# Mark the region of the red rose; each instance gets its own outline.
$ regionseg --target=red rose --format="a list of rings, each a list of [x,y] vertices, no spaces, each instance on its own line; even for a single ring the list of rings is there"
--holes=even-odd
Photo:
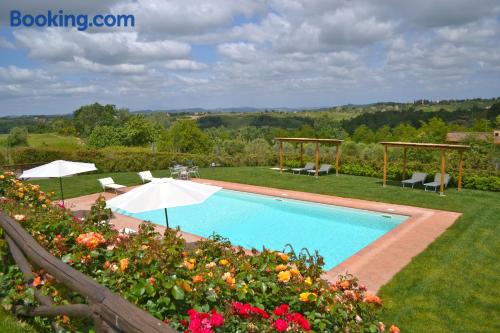
[[[281,305],[277,307],[274,311],[274,313],[275,315],[280,316],[287,314],[289,311],[289,305],[287,304],[281,304]]]
[[[215,327],[222,326],[224,323],[224,318],[222,314],[217,313],[215,309],[213,309],[212,312],[212,316],[210,320],[210,324]]]
[[[288,328],[288,323],[283,319],[277,319],[274,324],[275,329],[279,332],[283,332],[287,330]]]

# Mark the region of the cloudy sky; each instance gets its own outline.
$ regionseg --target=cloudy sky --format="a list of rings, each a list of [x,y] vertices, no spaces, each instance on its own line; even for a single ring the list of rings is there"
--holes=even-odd
[[[75,1],[59,0],[39,1],[1,0],[0,8],[0,115],[70,113],[80,105],[95,102],[110,103],[133,110],[202,107],[206,108],[247,106],[264,107],[311,107],[382,101],[408,101],[421,98],[433,99],[487,97],[500,96],[500,0],[187,0],[121,0]],[[131,14],[135,16],[135,28],[96,28],[83,32],[73,28],[43,28],[9,27],[10,10],[17,10],[27,14],[41,14],[62,9],[67,14]]]

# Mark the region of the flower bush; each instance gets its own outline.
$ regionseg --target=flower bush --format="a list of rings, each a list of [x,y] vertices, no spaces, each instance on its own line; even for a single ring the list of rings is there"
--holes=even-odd
[[[243,249],[233,247],[229,241],[215,235],[198,243],[195,249],[187,250],[184,240],[178,236],[178,230],[168,230],[160,236],[149,223],[141,224],[137,234],[129,235],[119,234],[108,222],[111,212],[105,208],[104,198],[99,198],[86,218],[75,218],[69,210],[51,204],[50,195],[42,192],[38,187],[15,180],[13,174],[3,174],[0,191],[3,195],[2,210],[19,222],[42,245],[52,254],[125,298],[180,331],[189,332],[377,332],[388,331],[376,316],[383,303],[379,297],[368,293],[354,276],[341,276],[334,284],[321,278],[323,261],[317,253],[314,258],[298,257],[291,253],[282,253],[265,249],[258,251],[254,249],[249,253]],[[21,304],[34,305],[32,290],[22,282],[22,275],[11,260],[9,265],[3,266],[0,277],[1,296],[5,305]],[[83,298],[62,286],[42,269],[34,271],[36,278],[30,285],[52,296],[56,303],[84,302]],[[72,331],[81,330],[89,324],[83,320],[61,317],[58,324]],[[0,242],[0,254],[7,255],[5,242]],[[394,325],[390,332],[398,330]]]

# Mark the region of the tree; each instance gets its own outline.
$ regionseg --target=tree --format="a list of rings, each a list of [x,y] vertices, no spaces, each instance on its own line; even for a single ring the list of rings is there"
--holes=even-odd
[[[184,153],[210,153],[213,143],[209,136],[201,130],[199,128],[193,120],[177,120],[168,130],[160,142],[159,146],[160,150],[171,150]]]
[[[400,141],[410,141],[414,140],[417,135],[417,131],[416,128],[411,125],[406,123],[404,123],[397,125],[393,130],[393,136],[395,140]]]
[[[419,138],[427,142],[432,142],[437,143],[446,141],[446,136],[449,129],[446,123],[440,118],[435,117],[430,119],[427,123],[423,122],[421,127],[419,130]]]
[[[67,136],[73,136],[77,135],[77,131],[76,129],[70,120],[66,119],[58,119],[54,121],[53,121],[51,125],[53,131],[60,135]]]
[[[96,126],[118,126],[128,119],[128,111],[123,109],[117,109],[115,105],[102,105],[98,103],[94,103],[94,104],[82,106],[73,113],[73,121],[75,126],[80,133],[81,136],[86,137],[91,133]]]
[[[352,136],[352,140],[356,141],[357,142],[361,142],[370,143],[375,141],[374,134],[372,130],[366,125],[362,125],[356,128]]]
[[[110,146],[119,146],[124,144],[125,138],[125,133],[123,129],[119,127],[103,126],[96,126],[92,131],[89,137],[88,141],[88,145],[95,148],[102,148]]]
[[[474,130],[472,131],[483,132],[489,132],[492,130],[490,126],[490,121],[489,121],[486,119],[478,119],[474,121],[472,129]]]
[[[125,136],[124,143],[129,146],[143,146],[150,143],[154,142],[159,133],[159,129],[141,115],[137,115],[130,118],[125,125]]]
[[[9,135],[7,136],[6,143],[8,147],[21,146],[27,146],[28,144],[28,131],[23,127],[13,127],[10,131]]]

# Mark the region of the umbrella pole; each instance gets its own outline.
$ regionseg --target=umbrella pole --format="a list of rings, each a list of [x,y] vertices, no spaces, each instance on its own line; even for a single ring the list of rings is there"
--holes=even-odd
[[[61,194],[61,198],[63,206],[64,206],[64,197],[62,183],[62,179],[63,178],[59,177],[60,187]]]
[[[165,216],[166,224],[168,230],[169,228],[169,222],[168,217],[167,208],[164,208]]]

